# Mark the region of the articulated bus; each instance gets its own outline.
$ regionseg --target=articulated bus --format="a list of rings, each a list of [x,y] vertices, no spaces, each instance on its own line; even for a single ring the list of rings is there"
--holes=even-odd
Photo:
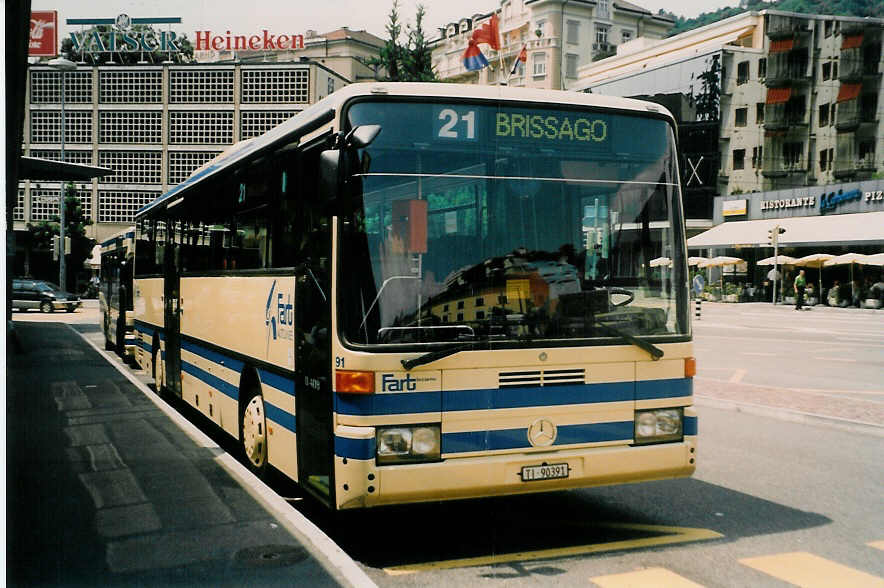
[[[134,229],[130,227],[101,243],[101,263],[99,283],[99,303],[106,350],[113,350],[121,357],[125,358],[134,356],[135,342],[133,308],[133,291]]]
[[[665,110],[651,103],[586,94],[447,84],[373,83],[347,86],[260,137],[234,146],[136,214],[135,305],[138,362],[167,394],[179,397],[238,440],[244,461],[260,476],[272,466],[332,509],[534,492],[690,476],[696,467],[697,419],[692,397],[694,365],[689,317],[686,251],[674,120]]]

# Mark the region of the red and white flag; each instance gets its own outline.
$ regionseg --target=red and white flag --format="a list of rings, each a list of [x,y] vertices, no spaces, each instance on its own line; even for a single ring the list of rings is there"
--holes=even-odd
[[[521,51],[515,60],[512,68],[510,72],[510,76],[515,75],[520,63],[527,63],[527,45],[523,45],[523,47]]]

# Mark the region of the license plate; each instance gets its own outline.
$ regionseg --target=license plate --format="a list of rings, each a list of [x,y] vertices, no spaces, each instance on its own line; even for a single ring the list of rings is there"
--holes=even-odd
[[[569,465],[566,463],[553,464],[530,466],[522,466],[520,475],[523,482],[543,480],[568,478],[569,474]]]

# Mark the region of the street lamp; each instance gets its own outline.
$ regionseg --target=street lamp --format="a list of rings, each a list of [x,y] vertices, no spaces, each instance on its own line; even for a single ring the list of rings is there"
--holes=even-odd
[[[48,65],[54,69],[60,71],[61,101],[61,133],[60,137],[61,157],[61,162],[65,163],[65,134],[66,130],[65,113],[65,75],[67,71],[72,71],[77,69],[76,64],[64,57],[59,57],[49,61]],[[61,187],[59,201],[60,231],[59,229],[59,285],[62,290],[66,292],[66,261],[65,238],[65,187],[63,181]]]

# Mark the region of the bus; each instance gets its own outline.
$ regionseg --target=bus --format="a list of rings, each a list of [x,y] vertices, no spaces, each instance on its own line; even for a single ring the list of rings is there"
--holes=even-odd
[[[664,108],[652,103],[587,94],[517,88],[425,83],[371,83],[348,85],[261,136],[232,147],[135,215],[135,322],[138,362],[167,394],[181,399],[238,441],[242,459],[259,476],[278,469],[331,510],[535,492],[690,476],[695,467],[698,428],[691,387],[695,370],[688,305],[688,271],[674,119]]]
[[[135,342],[133,308],[133,271],[135,230],[131,226],[101,243],[101,262],[98,294],[102,328],[106,350],[113,350],[121,357],[125,359],[134,357]]]

